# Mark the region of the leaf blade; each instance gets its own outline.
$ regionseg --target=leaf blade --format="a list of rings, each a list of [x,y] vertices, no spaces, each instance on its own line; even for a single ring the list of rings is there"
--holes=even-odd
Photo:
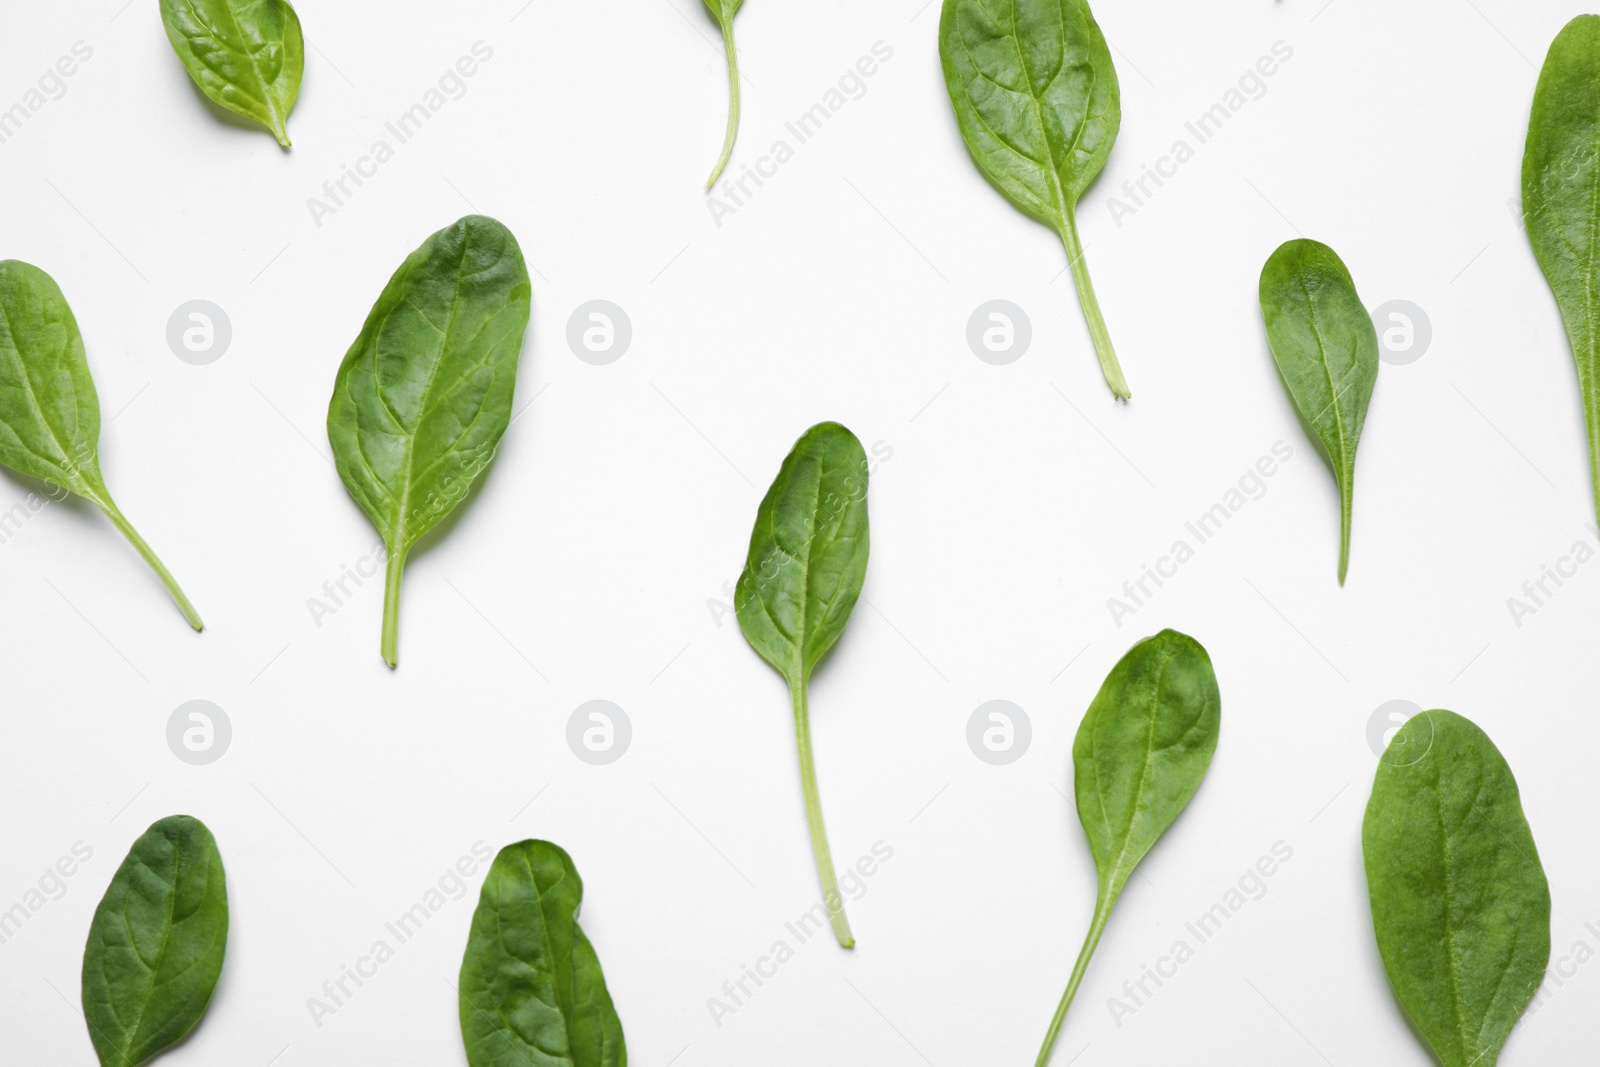
[[[228,926],[225,874],[214,838],[202,822],[187,816],[173,816],[153,824],[134,844],[95,911],[82,964],[82,1004],[91,1039],[103,1067],[139,1067],[187,1037],[205,1015],[223,966]]]
[[[304,68],[304,40],[298,16],[288,0],[161,0],[161,12],[168,39],[190,76],[205,95],[221,107],[264,124],[283,147],[291,147],[286,122],[298,95]]]
[[[1363,822],[1363,856],[1375,933],[1388,977],[1402,1006],[1445,1067],[1492,1067],[1510,1033],[1542,982],[1550,953],[1550,895],[1513,774],[1493,742],[1471,721],[1446,710],[1417,714],[1394,736],[1379,766]]]

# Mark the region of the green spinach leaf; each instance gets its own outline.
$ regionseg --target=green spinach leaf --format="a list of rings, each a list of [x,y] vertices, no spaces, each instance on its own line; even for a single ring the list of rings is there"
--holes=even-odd
[[[195,630],[203,630],[201,619],[168,570],[116,506],[105,485],[98,463],[99,405],[77,322],[60,288],[46,272],[19,260],[0,261],[0,464],[79,495],[99,508],[154,570]]]
[[[304,68],[304,44],[299,18],[288,0],[161,0],[161,12],[168,39],[195,83],[208,98],[224,108],[264,124],[284,148],[291,145],[285,123],[298,95]]]
[[[813,668],[840,637],[861,591],[869,554],[867,458],[858,439],[844,426],[829,421],[812,427],[796,442],[759,507],[746,563],[735,590],[735,607],[741,630],[753,648],[787,680],[792,700],[806,810],[825,902],[839,945],[852,948],[854,941],[839,891],[823,819],[810,736],[808,686]]]
[[[1065,1017],[1117,900],[1138,864],[1184,809],[1204,778],[1217,744],[1220,725],[1220,695],[1209,655],[1194,638],[1169,629],[1137,643],[1110,672],[1083,718],[1073,746],[1076,806],[1098,870],[1098,898],[1089,931],[1037,1060],[1037,1067],[1047,1064]]]
[[[723,35],[728,74],[730,102],[724,143],[721,154],[705,186],[708,191],[722,174],[731,156],[737,136],[740,119],[740,84],[733,25],[735,16],[745,0],[703,0],[720,27]]]
[[[1085,0],[944,0],[939,33],[942,67],[960,131],[979,169],[1019,209],[1057,230],[1064,243],[1079,298],[1107,385],[1118,400],[1131,396],[1119,364],[1089,276],[1075,218],[1076,203],[1098,175],[1109,157],[1120,126],[1120,90],[1109,47]]]
[[[212,834],[200,821],[188,816],[171,816],[152,825],[133,845],[94,913],[83,961],[81,998],[90,1037],[103,1067],[140,1067],[187,1037],[205,1015],[223,966],[229,921],[224,869]]]
[[[1535,90],[1522,168],[1522,210],[1535,256],[1557,300],[1575,359],[1585,415],[1593,494],[1600,514],[1600,295],[1600,180],[1600,15],[1578,15],[1563,28],[1550,47]]]
[[[1348,270],[1331,248],[1315,241],[1297,238],[1280,246],[1264,265],[1259,284],[1259,296],[1272,355],[1301,419],[1316,435],[1332,467],[1340,495],[1341,528],[1338,579],[1343,585],[1348,567],[1356,451],[1377,376],[1379,362],[1377,336],[1370,315],[1360,301]]]
[[[1378,768],[1363,824],[1362,842],[1372,915],[1380,954],[1399,1001],[1444,1067],[1493,1067],[1509,1034],[1542,982],[1550,952],[1550,894],[1512,772],[1491,740],[1471,721],[1450,711],[1436,710],[1414,715],[1392,739]]]
[[[460,975],[458,1008],[469,1067],[626,1067],[627,1055],[621,1025],[609,994],[597,955],[576,921],[584,887],[572,860],[562,849],[546,841],[528,840],[501,849],[488,873],[473,920]]]
[[[339,369],[326,424],[339,474],[347,488],[383,536],[388,552],[381,653],[391,666],[397,665],[400,585],[408,550],[461,503],[473,483],[489,464],[510,420],[517,367],[531,313],[531,283],[520,248],[511,232],[492,218],[469,216],[431,236],[392,276]]]

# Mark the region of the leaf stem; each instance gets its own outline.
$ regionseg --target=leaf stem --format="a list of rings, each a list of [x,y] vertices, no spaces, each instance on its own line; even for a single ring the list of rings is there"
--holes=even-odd
[[[822,812],[814,762],[810,732],[807,681],[803,679],[790,687],[793,700],[797,740],[807,816],[817,866],[834,933],[841,947],[852,948],[855,943],[844,908],[834,868]]]
[[[1068,256],[1077,294],[1107,383],[1117,400],[1129,400],[1131,393],[1124,377],[1094,291],[1076,226],[1075,209],[1069,204],[1064,211],[1065,223],[1060,231]]]
[[[1115,900],[1114,896],[1102,890],[1088,933],[1059,1005],[1056,1011],[1036,1062],[1036,1067],[1046,1067],[1068,1011],[1107,923]]]
[[[1352,523],[1353,495],[1353,487],[1341,480],[1339,488],[1341,511],[1341,542],[1338,578],[1341,587],[1345,584],[1348,567]]]
[[[391,668],[397,667],[398,645],[398,635],[401,583],[405,562],[405,552],[390,549],[386,569],[385,594],[381,648],[382,656]]]
[[[737,55],[733,30],[733,17],[719,18],[723,34],[728,69],[730,102],[724,143],[720,157],[705,185],[705,190],[710,190],[721,175],[731,157],[737,136],[740,119],[740,88]]]
[[[196,610],[181,589],[173,576],[148,544],[120,511],[108,494],[94,494],[89,497],[98,505],[116,527],[127,539],[160,579],[194,631],[203,631],[204,625]]]

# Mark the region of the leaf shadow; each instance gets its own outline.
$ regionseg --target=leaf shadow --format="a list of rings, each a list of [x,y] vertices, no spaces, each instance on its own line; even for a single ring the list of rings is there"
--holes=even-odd
[[[208,97],[191,76],[185,79],[192,94],[211,115],[213,119],[224,125],[264,136],[277,146],[276,137],[267,126],[259,121],[239,114],[217,103]],[[286,154],[292,152],[289,147],[279,145],[280,150]]]

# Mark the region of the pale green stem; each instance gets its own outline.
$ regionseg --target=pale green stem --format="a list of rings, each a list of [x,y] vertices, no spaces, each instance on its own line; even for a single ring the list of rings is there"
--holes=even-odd
[[[405,552],[390,550],[386,568],[385,597],[382,631],[382,656],[391,668],[397,667],[398,647],[398,635],[401,583],[405,562]]]
[[[1353,487],[1342,482],[1339,487],[1341,510],[1341,543],[1338,579],[1341,586],[1345,583],[1348,567],[1352,522]]]
[[[160,579],[193,629],[201,632],[204,628],[204,624],[197,612],[166,567],[147,543],[116,506],[109,496],[90,495],[92,499],[123,534]]]
[[[1102,369],[1105,380],[1117,400],[1126,400],[1132,397],[1118,361],[1094,291],[1076,226],[1074,210],[1069,206],[1065,212],[1065,223],[1060,232],[1067,251],[1077,293]]]
[[[802,780],[807,816],[815,858],[824,894],[824,902],[829,911],[833,929],[841,947],[852,948],[855,943],[844,908],[834,868],[822,812],[812,749],[809,719],[807,682],[803,679],[791,687]]]
[[[1113,895],[1102,892],[1089,931],[1062,998],[1055,1014],[1036,1062],[1036,1067],[1046,1067],[1068,1011],[1107,923],[1114,901]]]
[[[733,19],[729,17],[720,20],[724,40],[728,70],[730,102],[724,143],[720,157],[705,186],[708,191],[718,180],[730,159],[736,141],[740,119],[740,88],[737,55],[733,30]]]

